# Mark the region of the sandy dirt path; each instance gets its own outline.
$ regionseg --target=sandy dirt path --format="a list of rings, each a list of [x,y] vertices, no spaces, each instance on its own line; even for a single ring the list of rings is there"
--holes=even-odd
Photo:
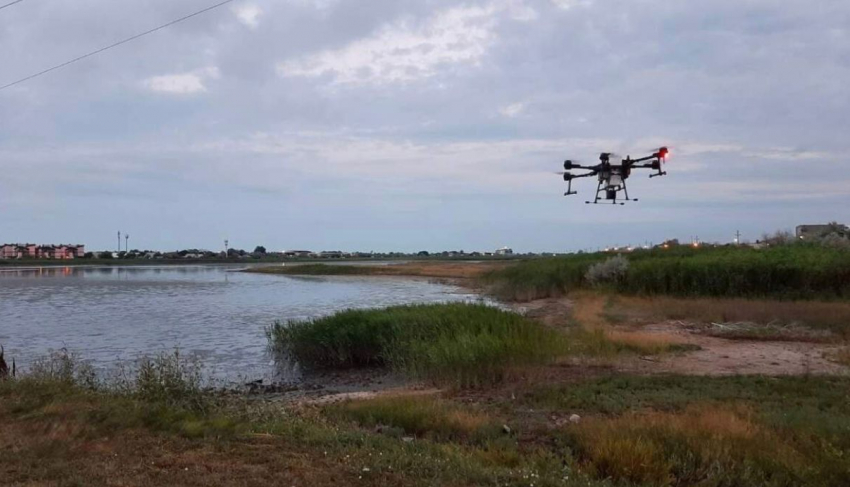
[[[600,317],[601,301],[577,308],[574,300],[566,298],[538,300],[513,306],[517,311],[550,326],[568,326],[574,318],[586,326],[597,327],[608,326],[621,336],[630,334],[643,337],[660,337],[673,343],[699,345],[700,350],[668,355],[624,360],[613,364],[615,369],[625,372],[650,373],[668,373],[709,376],[743,374],[786,375],[817,374],[850,374],[850,369],[828,360],[827,356],[842,347],[837,345],[805,342],[727,339],[709,336],[694,332],[686,323],[671,321],[651,324],[626,330],[603,324],[604,319]]]

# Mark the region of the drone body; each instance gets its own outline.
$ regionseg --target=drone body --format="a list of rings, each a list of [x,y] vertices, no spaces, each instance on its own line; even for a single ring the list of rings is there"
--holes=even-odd
[[[564,164],[563,180],[568,182],[568,189],[564,196],[578,194],[572,188],[572,180],[580,178],[598,176],[598,184],[594,201],[586,201],[587,204],[598,204],[601,199],[616,204],[624,205],[625,203],[617,200],[619,193],[623,193],[625,201],[639,201],[635,199],[629,199],[626,183],[633,169],[650,169],[656,171],[648,177],[664,176],[668,173],[661,170],[669,151],[667,147],[662,147],[649,156],[637,159],[625,158],[619,164],[611,162],[612,153],[601,153],[599,164],[587,166],[575,163],[568,159]],[[583,174],[572,174],[570,171],[576,169],[590,171]]]

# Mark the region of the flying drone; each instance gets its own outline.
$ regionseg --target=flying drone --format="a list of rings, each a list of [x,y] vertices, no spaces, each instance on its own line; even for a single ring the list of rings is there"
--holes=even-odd
[[[662,170],[662,164],[665,163],[669,152],[667,147],[661,147],[650,156],[634,159],[628,156],[619,163],[612,163],[611,159],[615,156],[610,153],[601,153],[600,158],[600,163],[595,165],[582,165],[569,160],[565,161],[564,166],[565,172],[557,174],[563,174],[564,181],[568,182],[568,189],[564,196],[578,194],[572,188],[573,179],[598,176],[598,185],[594,201],[586,201],[586,204],[598,204],[601,198],[615,204],[625,205],[623,201],[618,201],[618,194],[623,191],[625,201],[638,201],[638,198],[630,199],[627,191],[626,182],[633,169],[650,169],[656,172],[649,175],[650,179],[668,174]],[[570,170],[585,170],[590,172],[582,174],[572,174]]]

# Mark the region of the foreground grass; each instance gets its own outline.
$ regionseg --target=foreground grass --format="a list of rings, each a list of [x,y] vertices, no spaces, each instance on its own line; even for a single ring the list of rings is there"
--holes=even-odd
[[[498,382],[511,367],[545,363],[566,352],[569,344],[564,334],[516,314],[479,304],[452,303],[448,304],[400,306],[385,309],[344,311],[328,317],[307,321],[278,323],[267,330],[272,349],[309,367],[342,368],[373,366],[387,366],[414,376],[462,386],[470,386]]]
[[[562,384],[536,384],[515,399],[488,396],[474,405],[447,397],[389,397],[303,409],[215,395],[206,398],[204,408],[197,408],[181,397],[168,401],[161,396],[94,390],[72,382],[28,378],[0,383],[0,449],[14,454],[0,455],[3,483],[18,485],[372,485],[699,486],[844,486],[850,473],[850,379],[822,377],[795,378],[737,377],[715,378],[670,376],[644,377],[623,376]],[[552,422],[552,417],[566,417],[574,412],[583,416],[579,424]]]
[[[850,251],[807,244],[798,244],[757,250],[749,248],[730,247],[706,248],[677,247],[668,249],[640,250],[627,254],[629,265],[625,274],[612,279],[601,286],[625,293],[645,295],[702,296],[795,299],[845,299],[850,297]],[[500,297],[521,301],[562,295],[569,291],[593,287],[587,278],[588,268],[612,257],[608,252],[524,261],[508,268],[491,272],[483,278]]]
[[[616,377],[565,386],[542,386],[525,399],[532,405],[545,410],[577,412],[592,415],[590,420],[564,430],[560,441],[573,452],[584,472],[599,478],[609,478],[632,484],[663,485],[843,485],[850,474],[850,378],[803,378],[732,377],[720,378],[660,376],[656,377]]]
[[[167,404],[111,393],[100,393],[64,383],[25,380],[0,384],[0,450],[15,453],[0,455],[4,484],[19,485],[375,485],[423,486],[438,485],[528,486],[531,478],[536,485],[607,485],[603,482],[591,483],[565,469],[555,452],[530,452],[521,462],[515,444],[471,446],[457,443],[436,443],[419,438],[414,442],[345,425],[333,419],[310,413],[295,414],[274,405],[258,405],[246,402],[223,402],[211,397],[216,406],[205,412],[194,412],[176,404]],[[453,428],[467,420],[463,415],[457,415]],[[426,427],[445,427],[431,421]]]

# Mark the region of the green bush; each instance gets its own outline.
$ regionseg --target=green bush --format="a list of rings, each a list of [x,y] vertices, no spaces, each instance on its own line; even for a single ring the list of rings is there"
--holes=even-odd
[[[400,306],[374,310],[350,310],[315,320],[273,324],[267,332],[273,350],[307,367],[320,368],[343,368],[373,366],[386,366],[419,377],[454,383],[463,386],[499,381],[510,367],[549,360],[566,348],[564,335],[518,315],[480,304],[447,304]]]

